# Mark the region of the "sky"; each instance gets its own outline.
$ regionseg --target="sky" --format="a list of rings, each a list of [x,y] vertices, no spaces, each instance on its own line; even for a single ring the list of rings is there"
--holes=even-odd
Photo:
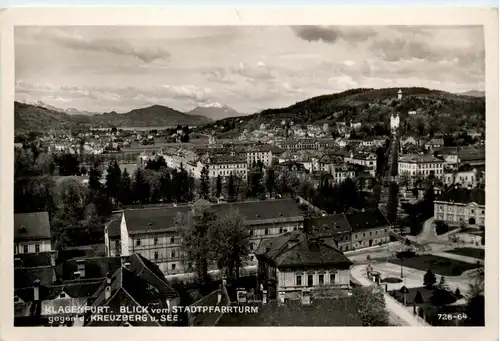
[[[452,92],[483,91],[485,84],[485,46],[482,26],[218,26],[151,27],[125,26],[26,26],[15,28],[15,54],[16,100],[27,102],[40,101],[62,109],[71,108],[94,112],[123,112],[156,104],[163,105],[185,112],[197,106],[216,102],[228,105],[241,113],[252,113],[269,108],[286,107],[304,99],[354,88],[376,88],[418,86]]]

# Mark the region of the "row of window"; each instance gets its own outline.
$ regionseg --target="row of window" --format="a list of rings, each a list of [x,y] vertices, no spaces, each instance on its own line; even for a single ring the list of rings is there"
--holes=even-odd
[[[154,254],[154,259],[156,260],[163,259],[167,259],[167,257],[161,257],[160,259],[160,255],[158,251],[155,251]],[[175,259],[178,254],[177,255],[176,251],[171,251],[170,256],[172,257],[170,257],[171,259]]]
[[[466,208],[462,207],[458,207],[458,213],[466,213],[468,212]],[[448,212],[453,212],[453,206],[449,205],[451,206],[448,206]],[[444,210],[444,206],[443,205],[439,205],[439,210],[442,211]],[[475,209],[470,209],[470,213],[473,214],[475,213]],[[485,209],[481,210],[481,214],[485,214]]]
[[[357,239],[359,236],[359,234],[354,234],[354,238],[352,239]],[[379,231],[377,230],[376,230],[374,235],[377,236]],[[371,238],[373,232],[372,230],[370,233],[369,231],[369,235]],[[364,237],[366,237],[366,232],[363,232],[362,235]],[[384,230],[385,234],[386,232],[387,234],[388,230],[386,227]],[[380,231],[381,233],[382,235],[382,231]]]
[[[307,276],[307,286],[313,286],[315,285],[314,280],[314,275],[310,274],[308,275]],[[324,274],[319,274],[318,277],[318,281],[317,285],[321,285],[325,284],[325,278]],[[296,275],[296,286],[300,286],[304,285],[302,282],[302,275]],[[335,284],[336,278],[336,274],[330,274],[330,284]]]
[[[158,245],[159,238],[158,237],[154,237],[153,241],[153,245]],[[139,238],[137,239],[136,240],[136,246],[141,246],[141,239]],[[175,243],[175,237],[170,237],[170,243],[173,244]]]
[[[24,251],[21,253],[29,253],[29,246],[27,245],[23,245],[22,247],[22,251]],[[40,244],[35,244],[35,253],[37,253],[41,252],[41,249]]]

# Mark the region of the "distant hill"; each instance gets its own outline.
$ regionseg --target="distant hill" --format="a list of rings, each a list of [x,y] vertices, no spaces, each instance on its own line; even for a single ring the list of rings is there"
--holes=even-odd
[[[237,117],[243,115],[232,108],[226,105],[218,103],[213,103],[205,105],[199,106],[186,113],[190,115],[203,116],[214,120],[218,120],[230,117]]]
[[[51,129],[65,129],[79,125],[92,125],[108,127],[114,126],[119,127],[149,127],[184,125],[203,125],[212,121],[208,118],[203,116],[189,115],[164,106],[156,105],[139,109],[135,109],[129,112],[121,114],[114,112],[90,115],[80,114],[69,115],[68,113],[40,106],[25,103],[15,102],[14,108],[15,122],[15,131],[41,131]]]
[[[458,94],[460,95],[476,97],[485,97],[485,91],[481,91],[474,90],[466,92],[460,93]]]
[[[161,126],[190,125],[194,125],[205,124],[212,121],[212,120],[204,116],[187,114],[165,106],[155,105],[149,107],[132,110],[126,113],[119,114],[115,112],[111,112],[98,115],[92,117],[92,123],[110,126],[125,127],[123,126],[134,127]]]
[[[67,129],[77,124],[68,114],[38,106],[18,102],[14,102],[14,119],[15,131],[41,131],[51,129]]]
[[[352,89],[347,91],[315,97],[302,101],[288,107],[275,109],[268,109],[255,114],[236,118],[227,118],[208,125],[206,129],[212,129],[217,125],[218,131],[225,132],[233,130],[256,129],[263,123],[273,126],[280,125],[283,120],[297,124],[328,123],[332,125],[336,122],[359,122],[372,127],[379,123],[388,128],[390,116],[394,113],[399,113],[404,121],[404,129],[411,131],[418,135],[424,135],[430,133],[449,133],[463,129],[484,129],[485,121],[485,97],[473,97],[424,88],[412,87],[414,88],[401,88],[403,95],[402,101],[397,99],[398,88],[373,89],[369,88]],[[417,111],[417,115],[408,116],[408,111]]]

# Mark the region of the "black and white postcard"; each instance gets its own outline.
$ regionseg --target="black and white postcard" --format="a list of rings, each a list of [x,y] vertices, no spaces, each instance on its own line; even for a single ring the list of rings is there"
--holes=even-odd
[[[164,9],[153,10],[85,9],[7,10],[2,32],[2,126],[1,237],[3,323],[0,334],[4,339],[45,338],[158,338],[162,337],[215,338],[303,338],[307,337],[385,339],[497,339],[498,279],[498,20],[495,10],[457,9],[350,9]],[[153,331],[105,327],[157,327]],[[331,327],[293,329],[265,327]]]

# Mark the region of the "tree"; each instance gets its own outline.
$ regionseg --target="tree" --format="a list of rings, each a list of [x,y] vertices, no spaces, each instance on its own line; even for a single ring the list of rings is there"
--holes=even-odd
[[[215,194],[217,199],[219,199],[222,193],[222,180],[220,174],[217,176],[216,183],[216,187]]]
[[[106,189],[107,193],[111,198],[118,199],[118,194],[120,189],[121,177],[122,173],[117,161],[113,159],[110,163],[107,169],[106,180]]]
[[[209,171],[207,166],[206,165],[202,168],[200,176],[200,197],[204,199],[208,199],[209,197],[210,184],[209,183]]]
[[[236,191],[234,177],[232,173],[231,173],[228,180],[227,192],[228,196],[228,201],[232,201],[231,202],[236,200]]]
[[[353,296],[358,313],[364,327],[365,326],[389,326],[389,315],[386,309],[384,294],[380,288],[372,287],[355,287],[353,290]]]
[[[420,290],[417,290],[417,291],[414,298],[414,303],[417,304],[422,304],[423,302],[423,298],[421,293]]]
[[[163,202],[170,202],[172,199],[172,182],[171,175],[169,172],[166,168],[162,168],[160,171],[161,175],[160,176],[160,191],[161,197]]]
[[[192,211],[188,215],[184,216],[180,224],[182,228],[181,230],[183,247],[186,253],[187,261],[194,263],[196,271],[197,279],[204,288],[209,282],[208,269],[208,265],[211,259],[211,250],[210,231],[215,220],[216,216],[210,206],[210,203],[204,200],[199,200],[194,203]]]
[[[270,197],[272,197],[275,192],[276,182],[276,176],[275,172],[273,168],[268,168],[266,171],[265,184],[267,191]]]
[[[149,199],[150,195],[150,189],[148,184],[145,178],[144,171],[138,167],[134,174],[134,179],[132,185],[132,197],[134,202],[138,202],[141,204],[147,203]]]
[[[121,176],[120,182],[120,186],[118,194],[118,200],[123,204],[127,205],[131,203],[132,203],[133,199],[132,190],[132,182],[129,174],[126,168],[124,170]]]
[[[436,278],[435,274],[430,270],[432,269],[428,269],[428,271],[424,274],[423,285],[428,289],[433,287],[436,282]]]
[[[101,191],[102,187],[101,179],[102,177],[102,172],[100,168],[101,164],[97,161],[95,161],[92,165],[89,171],[89,187],[91,194],[91,196],[100,191]]]
[[[66,176],[79,175],[80,166],[79,161],[76,155],[72,154],[63,154],[55,158],[55,163],[57,164],[60,176]]]
[[[216,220],[212,226],[210,238],[212,245],[211,249],[214,254],[213,259],[215,259],[219,269],[224,269],[228,278],[238,278],[240,269],[244,265],[250,251],[248,238],[249,234],[243,218],[237,210],[232,210],[225,212]]]

